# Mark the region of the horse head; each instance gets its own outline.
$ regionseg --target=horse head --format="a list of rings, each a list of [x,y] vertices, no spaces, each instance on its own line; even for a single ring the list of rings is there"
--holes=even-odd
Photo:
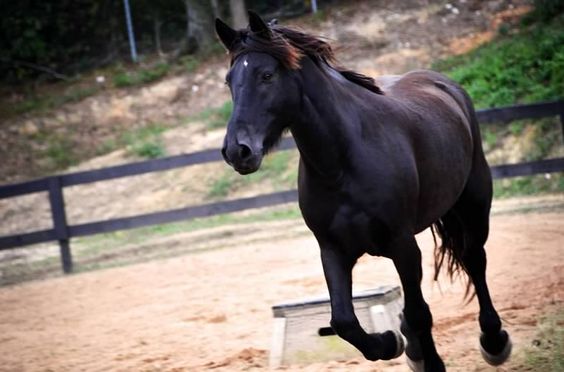
[[[290,55],[296,52],[286,40],[279,35],[256,14],[249,11],[249,27],[243,30],[234,30],[220,20],[216,19],[216,33],[231,55],[231,65],[226,77],[226,83],[230,90],[233,102],[233,111],[228,123],[222,151],[225,161],[241,174],[249,174],[259,169],[263,157],[278,141],[292,120],[292,115],[299,110],[301,96],[295,73],[298,55]]]

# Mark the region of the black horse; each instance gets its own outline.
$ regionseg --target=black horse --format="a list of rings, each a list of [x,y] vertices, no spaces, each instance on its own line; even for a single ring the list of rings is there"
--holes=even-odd
[[[436,273],[444,261],[450,274],[461,270],[469,276],[468,287],[473,283],[480,307],[481,350],[486,362],[495,365],[503,363],[510,355],[511,343],[492,304],[485,279],[486,259],[484,247],[488,234],[492,187],[490,171],[482,150],[479,128],[471,100],[462,88],[441,74],[430,71],[414,71],[401,76],[384,77],[376,80],[336,66],[331,46],[320,39],[296,30],[266,23],[255,13],[249,12],[249,28],[235,31],[220,20],[216,20],[216,32],[231,55],[231,66],[226,78],[234,104],[222,151],[225,161],[241,174],[249,174],[259,169],[263,156],[276,145],[285,130],[290,129],[300,153],[299,180],[299,204],[305,221],[319,243],[324,272],[330,294],[332,313],[331,326],[338,335],[356,347],[369,360],[397,358],[404,350],[404,340],[398,332],[390,331],[379,334],[367,334],[361,327],[353,309],[351,271],[358,258],[365,253],[390,258],[398,271],[404,292],[404,306],[401,330],[407,340],[406,354],[411,369],[436,372],[446,370],[432,339],[432,315],[419,287],[422,277],[421,254],[414,235],[433,225],[443,244],[436,248]]]

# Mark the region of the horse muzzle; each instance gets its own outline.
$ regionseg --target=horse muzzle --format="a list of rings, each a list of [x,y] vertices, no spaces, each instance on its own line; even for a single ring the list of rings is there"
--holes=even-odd
[[[221,151],[223,157],[227,164],[231,165],[239,174],[246,175],[257,171],[260,167],[262,160],[262,151],[253,151],[252,147],[244,142],[237,142],[239,143],[224,146]]]

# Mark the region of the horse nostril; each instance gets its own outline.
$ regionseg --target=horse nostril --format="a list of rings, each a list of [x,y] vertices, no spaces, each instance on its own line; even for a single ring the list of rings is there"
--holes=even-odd
[[[241,160],[245,160],[249,158],[252,155],[252,151],[250,147],[244,144],[239,144],[239,148],[238,153],[239,157]]]

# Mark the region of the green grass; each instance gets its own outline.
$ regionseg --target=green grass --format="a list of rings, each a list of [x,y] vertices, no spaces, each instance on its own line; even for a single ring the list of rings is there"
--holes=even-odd
[[[226,225],[242,225],[251,223],[301,219],[301,214],[297,205],[293,204],[262,209],[215,216],[167,224],[146,227],[78,238],[72,240],[73,259],[76,273],[125,265],[193,253],[200,253],[203,249],[193,249],[190,244],[168,249],[153,249],[151,244],[142,244],[152,240],[189,232]],[[23,282],[24,281],[61,275],[60,260],[57,250],[53,250],[52,254],[44,258],[30,262],[14,263],[1,266],[0,286]],[[233,232],[227,232],[217,237],[228,236]]]
[[[166,152],[161,136],[163,132],[167,129],[164,125],[157,123],[153,123],[147,126],[139,128],[133,131],[129,131],[121,136],[120,143],[126,144],[125,145],[129,154],[145,158],[155,158],[165,156]]]
[[[509,32],[467,54],[448,58],[434,63],[432,68],[445,73],[466,88],[478,108],[484,108],[562,98],[564,97],[564,15],[560,15],[549,22],[540,22],[523,28],[513,33]]]
[[[282,190],[296,187],[297,179],[297,160],[295,152],[289,151],[277,151],[265,157],[259,171],[246,176],[241,176],[232,169],[227,169],[217,178],[212,181],[209,186],[208,199],[220,199],[225,197],[231,193],[254,184],[262,183],[275,190]]]
[[[524,354],[523,370],[528,371],[559,372],[564,370],[564,311],[560,308],[554,312],[544,316],[540,321],[538,333],[532,341],[531,345],[526,348]]]
[[[521,28],[512,29],[505,25],[496,39],[464,55],[452,57],[435,62],[431,68],[442,72],[461,84],[469,93],[478,109],[564,98],[564,14],[560,14],[549,21],[539,21],[535,13],[525,17],[529,20],[522,23]],[[509,137],[522,137],[526,131],[533,134],[529,137],[532,146],[525,146],[529,151],[520,155],[519,161],[530,161],[539,160],[556,153],[555,149],[562,145],[562,138],[558,118],[548,118],[536,121],[518,121],[507,124],[498,124],[482,126],[482,138],[487,158],[496,150],[510,151],[511,149],[502,147]],[[564,177],[559,173],[547,176],[540,175],[499,180],[494,181],[494,197],[506,197],[555,192],[564,192]]]
[[[115,87],[121,88],[141,85],[153,82],[162,78],[166,75],[170,69],[170,65],[166,63],[162,62],[153,66],[129,71],[122,71],[115,74],[112,79]]]
[[[219,107],[212,108],[208,108],[204,110],[192,117],[188,118],[188,122],[195,121],[199,121],[203,122],[206,126],[206,128],[211,130],[226,127],[228,121],[231,115],[233,109],[233,105],[232,101],[227,101]]]
[[[2,106],[1,111],[3,116],[8,117],[30,113],[34,113],[43,112],[57,108],[65,104],[78,102],[99,92],[101,88],[97,86],[84,87],[78,86],[76,87],[71,87],[63,91],[61,95],[60,93],[37,95],[31,94],[23,101],[13,104]]]
[[[78,163],[79,161],[74,145],[67,137],[54,135],[49,140],[47,149],[45,154],[49,159],[52,164],[52,168],[57,169],[62,169],[67,168]]]
[[[150,240],[162,238],[180,233],[184,233],[226,225],[243,225],[249,223],[301,219],[301,213],[296,205],[274,207],[264,210],[256,210],[239,213],[221,215],[180,222],[121,231],[81,238],[73,240],[73,253],[80,271],[95,269],[101,267],[109,267],[115,265],[115,261],[123,264],[144,261],[148,259],[169,257],[175,255],[198,252],[186,247],[169,252],[149,252],[152,248],[142,245]],[[134,251],[123,251],[126,246],[132,248]],[[120,256],[117,261],[113,257],[106,259],[110,256]]]
[[[190,55],[188,56],[182,57],[179,62],[183,67],[186,72],[191,73],[197,70],[200,66],[200,60],[199,60],[194,56]]]
[[[494,198],[506,198],[518,196],[523,196],[547,193],[564,193],[564,176],[560,173],[555,173],[548,175],[538,175],[523,177],[510,178],[498,180],[494,180]]]

